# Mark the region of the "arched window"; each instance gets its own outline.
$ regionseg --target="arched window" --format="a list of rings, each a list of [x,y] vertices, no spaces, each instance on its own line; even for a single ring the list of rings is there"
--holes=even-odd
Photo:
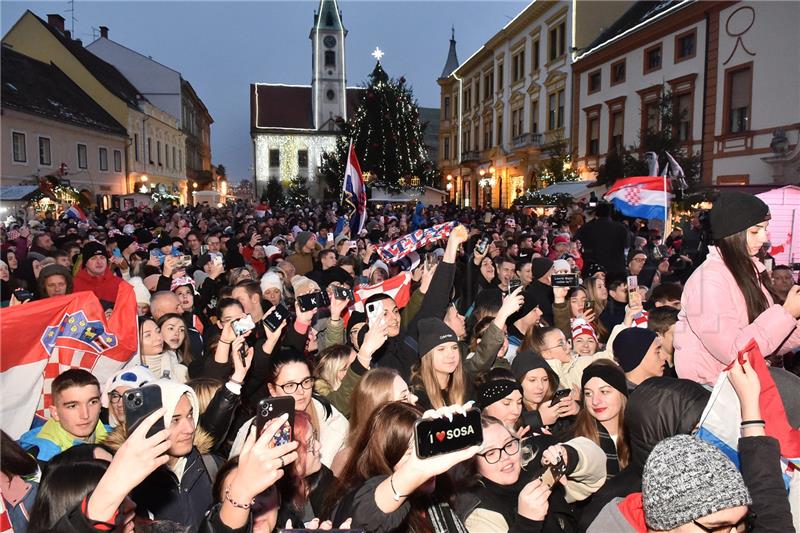
[[[325,51],[324,60],[325,58],[325,66],[328,67],[336,67],[335,52],[333,51]]]

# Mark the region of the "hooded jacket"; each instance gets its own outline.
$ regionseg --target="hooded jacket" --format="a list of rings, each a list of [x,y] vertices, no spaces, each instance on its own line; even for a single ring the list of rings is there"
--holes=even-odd
[[[55,420],[51,418],[42,426],[29,430],[20,437],[19,442],[22,448],[28,450],[34,447],[38,449],[36,457],[39,461],[48,461],[56,455],[74,446],[85,443],[76,439],[71,435]],[[99,421],[92,436],[92,442],[101,443],[106,439],[110,428]]]
[[[732,273],[726,266],[717,248],[712,246],[706,259],[687,281],[681,297],[681,308],[674,334],[674,358],[678,376],[713,386],[722,370],[737,357],[739,351],[754,339],[765,357],[775,352],[783,354],[800,348],[800,323],[780,305],[775,303],[769,293],[762,287],[769,306],[750,324],[744,297]],[[760,275],[766,267],[753,257],[753,262]]]
[[[98,277],[90,274],[85,268],[81,268],[74,279],[73,286],[73,292],[87,291],[91,291],[101,300],[112,302],[116,301],[118,287],[124,280],[114,275],[110,268],[107,268],[103,275]]]
[[[582,531],[591,524],[602,508],[614,498],[622,497],[641,491],[641,478],[647,458],[655,445],[666,438],[681,434],[690,434],[698,423],[710,396],[710,392],[700,385],[692,381],[665,377],[654,377],[643,382],[630,394],[625,412],[625,422],[628,432],[631,455],[630,463],[618,474],[606,482],[584,509],[580,521]]]

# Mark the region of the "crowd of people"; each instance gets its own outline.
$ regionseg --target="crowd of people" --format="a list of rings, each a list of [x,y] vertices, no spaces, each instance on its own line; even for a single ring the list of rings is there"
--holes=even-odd
[[[0,300],[21,314],[41,300],[91,290],[110,317],[121,284],[131,285],[137,301],[139,349],[124,367],[102,381],[85,368],[68,369],[52,380],[50,412],[21,436],[2,433],[0,488],[6,513],[15,532],[184,531],[265,533],[284,529],[348,529],[373,532],[488,532],[793,531],[793,518],[781,470],[779,441],[767,436],[759,401],[761,384],[747,357],[739,363],[738,352],[753,339],[767,361],[793,428],[799,425],[800,286],[790,266],[767,261],[769,207],[753,195],[723,191],[710,209],[664,236],[645,221],[623,218],[608,204],[576,203],[543,217],[524,210],[460,209],[451,205],[371,208],[365,229],[354,235],[336,205],[276,208],[238,202],[222,207],[166,207],[90,213],[87,221],[50,216],[1,228]],[[742,422],[738,465],[695,433],[716,381],[726,371],[740,403]],[[419,420],[458,417],[479,408],[483,444],[422,458],[413,434]],[[455,220],[450,234],[391,263],[380,252],[381,246],[412,231]],[[129,428],[124,405],[125,392],[149,385],[160,389],[161,407]],[[291,397],[295,410],[256,428],[265,399]],[[396,278],[410,279],[407,298],[387,290],[372,290],[363,302],[357,292]]]

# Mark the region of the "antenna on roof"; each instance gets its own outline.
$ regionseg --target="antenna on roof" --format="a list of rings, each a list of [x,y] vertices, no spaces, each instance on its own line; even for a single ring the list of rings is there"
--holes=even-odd
[[[66,11],[70,13],[71,27],[71,34],[75,36],[75,32],[74,23],[78,20],[75,16],[75,0],[68,0],[69,7]]]
[[[92,41],[97,40],[97,39],[99,35],[99,28],[93,26],[91,27],[92,35]]]

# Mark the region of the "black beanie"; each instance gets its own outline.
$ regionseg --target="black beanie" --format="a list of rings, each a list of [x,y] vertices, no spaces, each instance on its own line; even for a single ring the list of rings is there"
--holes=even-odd
[[[92,257],[99,255],[106,257],[108,257],[106,246],[96,241],[89,241],[82,247],[82,259],[84,264]]]
[[[581,390],[583,390],[590,379],[596,377],[602,380],[614,388],[627,397],[628,395],[627,380],[621,368],[612,362],[601,361],[593,363],[584,369],[581,380]]]
[[[347,326],[347,330],[348,340],[352,330],[357,324],[366,322],[366,313],[358,311],[353,311],[350,315],[348,321]]]
[[[545,369],[549,375],[551,370],[548,364],[541,355],[531,350],[524,350],[517,353],[511,364],[511,369],[516,381],[521,382],[529,371],[540,368]]]
[[[648,329],[636,327],[630,327],[620,332],[617,336],[613,343],[613,349],[614,355],[625,373],[630,372],[638,366],[657,337],[657,334],[653,331]]]
[[[546,274],[554,265],[553,261],[545,257],[540,257],[532,259],[532,275],[534,280],[537,280]]]
[[[741,192],[731,191],[721,192],[714,201],[710,214],[710,220],[713,239],[718,240],[743,231],[770,218],[769,206],[759,198],[753,195]]]
[[[453,342],[457,342],[458,338],[454,331],[440,319],[436,318],[424,318],[418,321],[417,326],[419,332],[418,339],[418,353],[423,356],[441,344]]]
[[[128,247],[135,242],[133,238],[127,235],[118,235],[114,238],[121,253]]]
[[[506,397],[516,390],[522,392],[520,384],[514,380],[506,379],[485,382],[479,387],[477,405],[482,410],[496,402]]]

